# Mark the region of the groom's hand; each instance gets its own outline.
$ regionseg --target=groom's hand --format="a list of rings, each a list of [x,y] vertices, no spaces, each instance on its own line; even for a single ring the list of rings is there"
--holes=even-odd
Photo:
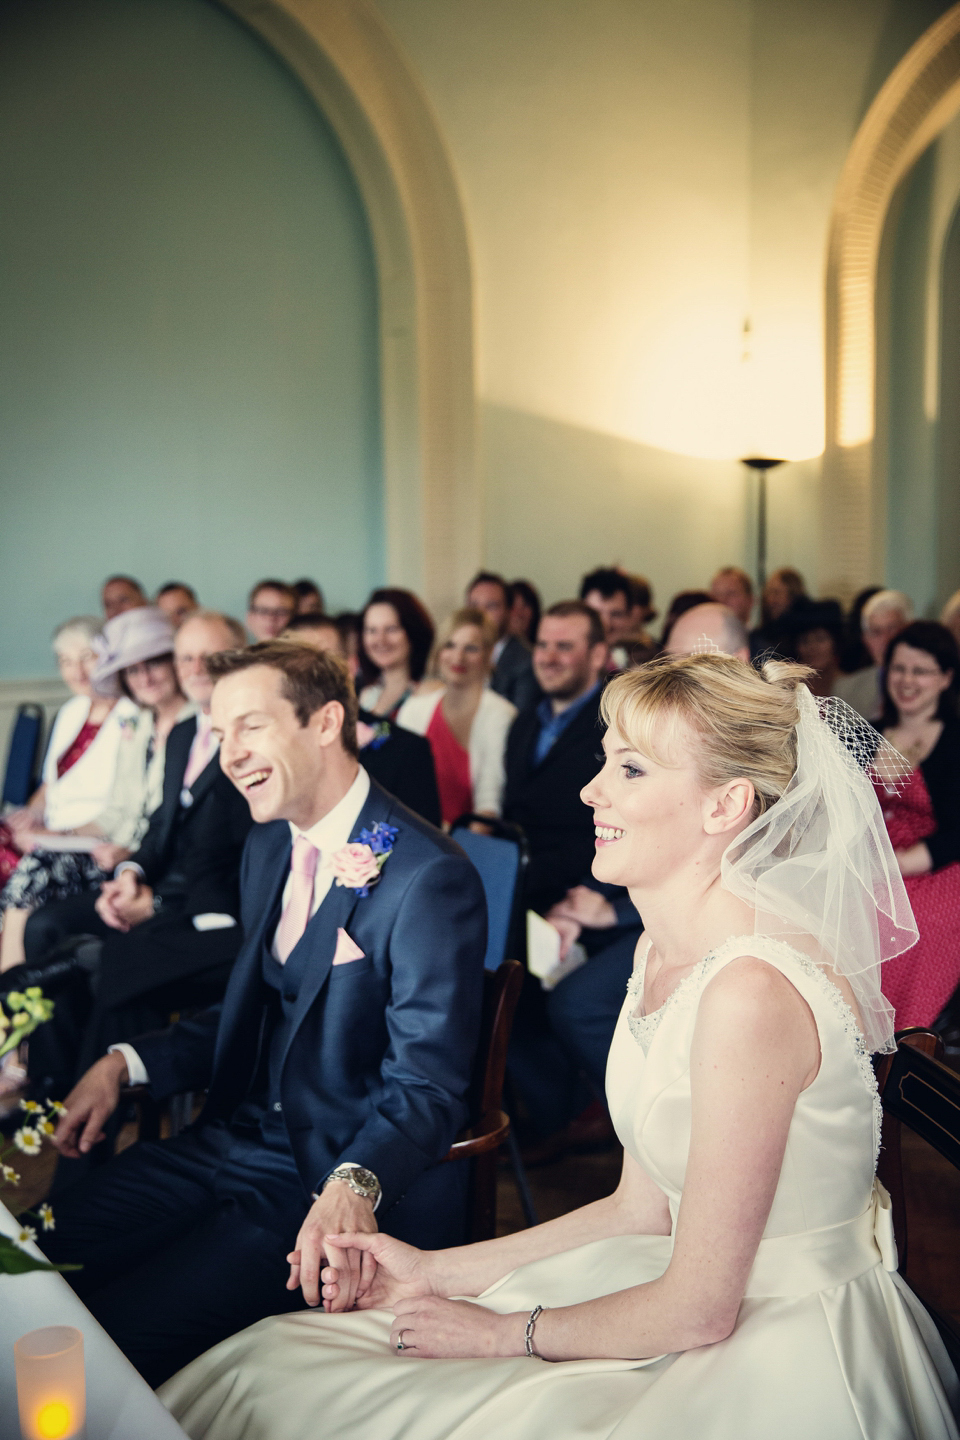
[[[307,1305],[316,1306],[321,1302],[320,1273],[323,1262],[337,1270],[336,1295],[324,1300],[324,1309],[333,1313],[352,1309],[365,1267],[372,1273],[374,1266],[372,1257],[352,1248],[343,1250],[327,1242],[327,1235],[354,1232],[374,1234],[378,1229],[371,1202],[358,1194],[342,1181],[332,1180],[312,1206],[298,1234],[295,1249],[286,1257],[292,1267],[286,1288],[293,1290],[300,1286]]]
[[[78,1158],[104,1137],[103,1126],[119,1103],[121,1087],[128,1078],[127,1065],[121,1052],[111,1052],[95,1063],[84,1075],[65,1099],[65,1111],[52,1138],[57,1149],[67,1158]]]

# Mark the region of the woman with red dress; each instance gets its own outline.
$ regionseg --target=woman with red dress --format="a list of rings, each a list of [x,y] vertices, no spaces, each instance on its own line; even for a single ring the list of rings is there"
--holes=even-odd
[[[960,721],[957,717],[957,692],[960,675],[960,653],[951,632],[937,622],[915,621],[892,639],[886,654],[882,733],[914,767],[907,782],[894,790],[877,787],[883,813],[918,926],[918,944],[883,966],[883,991],[896,1011],[896,1029],[932,1025],[960,983]]]
[[[517,711],[514,705],[487,687],[496,635],[490,620],[478,609],[466,608],[457,611],[440,631],[435,666],[442,688],[408,698],[398,711],[398,725],[427,737],[432,751],[444,825],[448,827],[460,816],[471,811],[499,817],[505,780],[504,758],[507,734]]]

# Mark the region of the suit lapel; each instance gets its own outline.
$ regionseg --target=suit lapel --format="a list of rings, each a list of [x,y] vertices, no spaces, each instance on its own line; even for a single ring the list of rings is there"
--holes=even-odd
[[[309,949],[290,1028],[287,1051],[299,1027],[329,976],[336,948],[338,928],[347,929],[356,905],[368,903],[371,896],[362,897],[352,888],[341,886],[334,882],[319,908],[308,924],[304,933],[287,962],[304,946]],[[351,831],[351,840],[363,828],[387,819],[391,809],[389,797],[371,780],[370,793]]]

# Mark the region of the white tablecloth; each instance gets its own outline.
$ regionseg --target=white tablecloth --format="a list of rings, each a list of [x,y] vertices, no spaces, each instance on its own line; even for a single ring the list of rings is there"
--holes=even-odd
[[[83,1331],[87,1390],[87,1440],[184,1440],[184,1432],[59,1274],[48,1272],[32,1272],[18,1276],[0,1275],[0,1440],[20,1440],[13,1347],[15,1340],[28,1331],[50,1324],[69,1324]],[[20,1227],[0,1201],[0,1231],[13,1236]]]

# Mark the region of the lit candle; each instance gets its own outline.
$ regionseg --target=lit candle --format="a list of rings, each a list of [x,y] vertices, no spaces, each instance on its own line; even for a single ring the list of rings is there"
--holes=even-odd
[[[85,1385],[82,1332],[75,1328],[57,1325],[34,1330],[17,1340],[14,1347],[20,1424],[23,1440],[76,1440],[84,1434],[85,1416]]]

